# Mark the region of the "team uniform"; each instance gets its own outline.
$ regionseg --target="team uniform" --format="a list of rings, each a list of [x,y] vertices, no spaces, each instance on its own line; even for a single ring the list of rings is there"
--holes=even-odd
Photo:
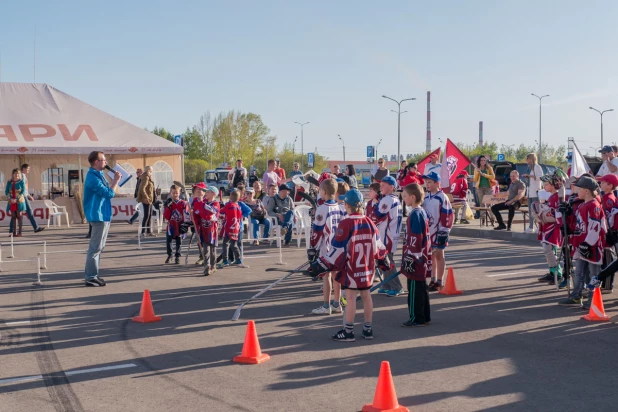
[[[327,200],[324,204],[318,207],[315,213],[315,218],[312,227],[312,234],[310,242],[310,247],[317,250],[319,257],[326,257],[330,251],[332,239],[333,239],[339,223],[345,216],[345,212],[342,213],[340,206],[333,200]]]
[[[431,247],[434,249],[445,249],[448,244],[448,237],[453,224],[454,215],[451,204],[446,195],[440,189],[436,194],[427,193],[423,202],[422,207],[425,211],[427,215],[430,232]]]
[[[375,211],[379,202],[377,199],[371,199],[367,204],[365,210],[365,216],[367,216],[377,227],[377,218],[375,214]]]
[[[384,259],[388,252],[380,240],[378,230],[368,217],[359,214],[353,214],[348,216],[340,222],[335,235],[331,243],[332,248],[329,254],[322,260],[330,270],[338,272],[335,280],[341,284],[344,289],[366,290],[370,288],[373,283],[373,278],[375,271],[376,259]]]
[[[220,204],[215,200],[209,202],[205,199],[201,201],[197,198],[193,200],[193,218],[199,242],[202,246],[202,250],[204,263],[204,267],[214,268],[216,256],[216,248],[218,245],[218,224]]]
[[[467,200],[467,195],[469,188],[467,177],[460,177],[455,180],[450,189],[454,200],[457,204],[463,203],[463,206],[459,209],[461,210],[461,214],[460,221],[467,221],[466,216],[467,211],[469,207]],[[457,222],[457,210],[453,213],[455,214],[454,218]]]
[[[422,325],[431,321],[430,312],[429,298],[426,281],[426,278],[431,277],[432,267],[431,246],[428,219],[426,213],[420,206],[411,210],[407,222],[406,240],[403,247],[401,272],[407,279],[409,319],[406,326]]]
[[[375,218],[377,222],[377,226],[379,231],[379,237],[387,250],[390,261],[393,262],[393,255],[397,250],[399,240],[402,217],[402,207],[399,198],[394,194],[389,194],[382,197],[374,211]],[[384,293],[391,291],[402,291],[402,285],[398,277],[396,277],[383,285],[379,292]],[[392,275],[395,271],[394,268],[383,274],[385,278]]]
[[[181,236],[186,233],[186,229],[191,219],[188,202],[180,199],[176,201],[173,200],[164,206],[163,215],[168,222],[166,232],[166,244],[168,259],[168,261],[172,254],[172,249],[171,245],[174,240],[175,242],[175,254],[176,262],[177,264],[180,257],[180,249],[182,240]]]
[[[602,196],[602,205],[605,215],[607,219],[608,229],[614,231],[618,230],[618,219],[616,216],[618,213],[618,203],[616,197],[613,193],[607,193]]]
[[[562,230],[563,222],[563,217],[559,209],[562,199],[557,191],[551,195],[547,200],[545,204],[549,209],[545,213],[554,217],[555,221],[553,222],[539,223],[539,228],[537,237],[541,244],[549,269],[549,274],[538,280],[547,281],[551,284],[554,284],[554,276],[562,279],[562,270],[556,258],[556,251],[562,246],[564,235]]]
[[[225,217],[222,226],[223,249],[224,265],[228,260],[228,256],[229,248],[231,247],[236,262],[240,261],[240,251],[238,244],[241,227],[242,217],[242,213],[240,205],[236,202],[228,202],[220,211],[221,216]]]

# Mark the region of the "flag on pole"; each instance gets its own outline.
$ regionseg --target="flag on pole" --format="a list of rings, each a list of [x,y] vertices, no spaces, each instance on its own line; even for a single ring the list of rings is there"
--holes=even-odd
[[[447,140],[441,170],[441,184],[442,190],[446,193],[450,193],[452,185],[453,185],[458,174],[468,166],[471,162],[461,151],[457,146],[448,139]]]
[[[439,148],[435,150],[429,154],[424,158],[418,162],[417,163],[417,171],[421,173],[424,173],[424,169],[426,165],[430,162],[430,159],[432,155],[437,155],[439,160],[441,152],[441,148],[439,146]]]
[[[573,142],[572,157],[572,163],[570,172],[569,176],[574,176],[578,177],[585,173],[590,173],[590,168],[587,163],[585,159],[579,150],[575,142]]]

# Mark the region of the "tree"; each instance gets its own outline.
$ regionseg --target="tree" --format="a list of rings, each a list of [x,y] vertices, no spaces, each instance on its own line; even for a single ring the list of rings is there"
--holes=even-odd
[[[172,142],[174,142],[174,134],[168,131],[164,128],[158,128],[156,125],[153,130],[150,132],[152,133],[159,136],[164,138]]]
[[[185,182],[192,183],[200,182],[204,180],[204,172],[209,169],[209,165],[207,161],[202,159],[189,159],[185,158],[184,164],[185,168]]]

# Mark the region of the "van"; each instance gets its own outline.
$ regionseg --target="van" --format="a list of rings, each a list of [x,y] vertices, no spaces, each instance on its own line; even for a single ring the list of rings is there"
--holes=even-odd
[[[228,175],[231,169],[229,168],[221,168],[223,167],[212,170],[206,170],[204,173],[204,183],[208,186],[214,186],[218,188],[221,193],[225,195],[229,195],[230,189],[229,190],[230,183],[228,179]]]
[[[528,187],[529,179],[521,177],[523,175],[528,173],[529,168],[527,163],[497,162],[489,162],[494,171],[498,183],[500,187],[501,191],[507,190],[510,183],[510,174],[512,170],[517,170],[520,175],[520,180],[524,182]],[[556,171],[557,167],[553,165],[539,164],[541,166],[544,175],[548,174],[552,174]]]

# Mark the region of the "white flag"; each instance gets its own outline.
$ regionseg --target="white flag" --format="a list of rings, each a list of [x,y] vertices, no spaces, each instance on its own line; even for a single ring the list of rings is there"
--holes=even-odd
[[[574,141],[573,143],[571,172],[569,176],[574,176],[578,177],[585,173],[590,173],[590,168],[578,148]]]

